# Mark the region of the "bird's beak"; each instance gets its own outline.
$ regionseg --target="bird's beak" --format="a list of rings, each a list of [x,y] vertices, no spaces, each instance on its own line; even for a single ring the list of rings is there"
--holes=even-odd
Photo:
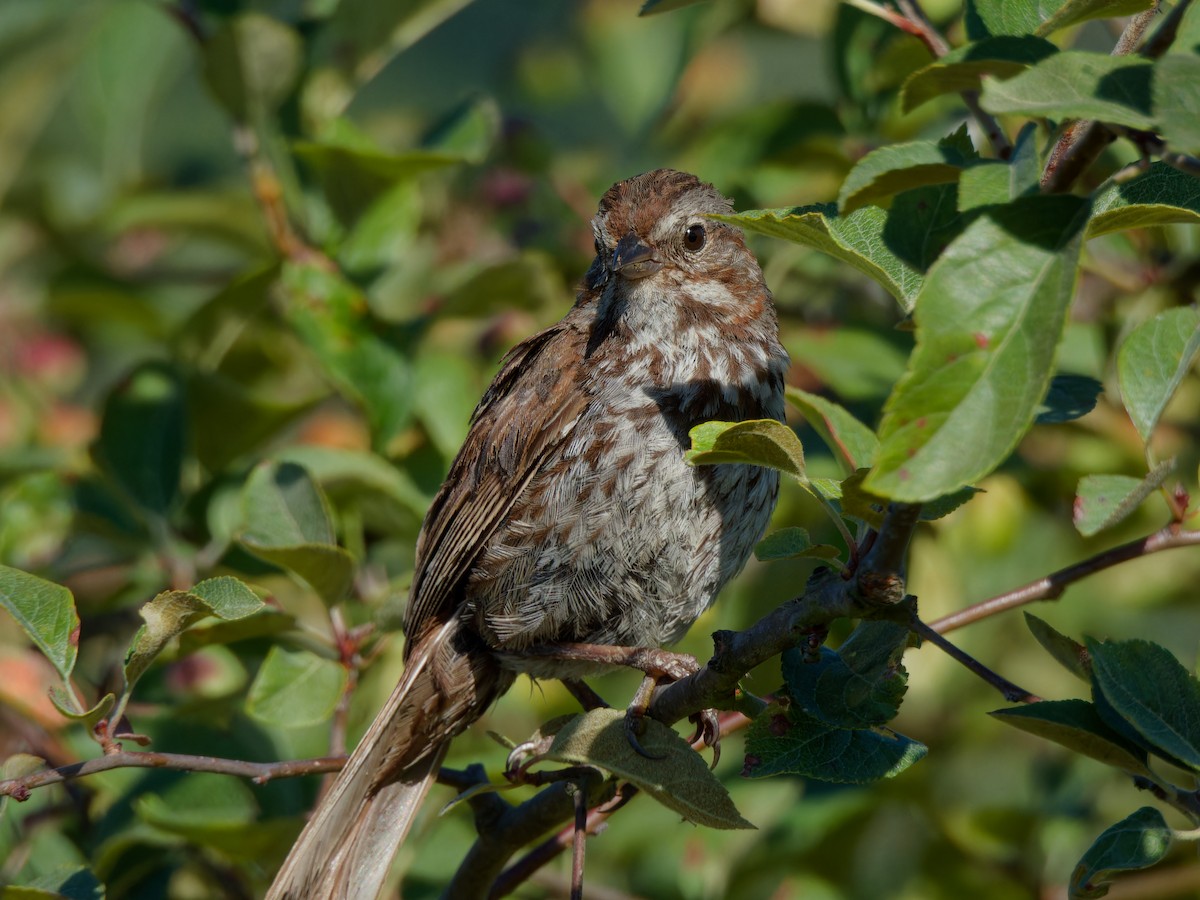
[[[611,268],[624,278],[632,280],[640,279],[652,275],[660,269],[662,264],[650,247],[640,241],[636,234],[629,232],[618,243],[615,249]]]

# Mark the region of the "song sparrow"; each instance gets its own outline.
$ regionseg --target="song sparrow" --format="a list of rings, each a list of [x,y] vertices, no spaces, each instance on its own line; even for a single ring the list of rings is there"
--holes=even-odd
[[[480,716],[522,671],[541,677],[574,678],[592,655],[569,652],[574,644],[656,648],[679,639],[744,564],[773,511],[779,481],[774,471],[746,465],[688,466],[689,428],[709,420],[782,419],[786,354],[778,341],[776,315],[759,267],[738,230],[705,215],[732,211],[728,200],[693,176],[664,168],[616,184],[604,194],[593,222],[596,254],[572,310],[559,322],[512,349],[473,415],[470,431],[426,517],[418,542],[416,570],[405,618],[406,670],[399,684],[305,829],[267,896],[274,898],[374,898],[452,739]]]

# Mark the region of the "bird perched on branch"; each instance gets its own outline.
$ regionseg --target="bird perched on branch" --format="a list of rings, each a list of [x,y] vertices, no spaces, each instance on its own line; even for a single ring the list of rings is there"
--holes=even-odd
[[[737,229],[708,217],[733,211],[728,200],[693,176],[664,168],[616,184],[604,194],[593,222],[596,256],[566,317],[512,349],[473,415],[470,431],[423,523],[404,626],[406,668],[400,682],[306,826],[268,893],[268,898],[375,898],[453,737],[475,722],[519,674],[570,679],[612,662],[639,665],[653,678],[674,675],[653,651],[680,638],[744,564],[771,517],[779,480],[772,470],[739,464],[692,467],[685,460],[690,428],[710,420],[782,419],[786,354],[778,340],[776,313],[758,264]]]

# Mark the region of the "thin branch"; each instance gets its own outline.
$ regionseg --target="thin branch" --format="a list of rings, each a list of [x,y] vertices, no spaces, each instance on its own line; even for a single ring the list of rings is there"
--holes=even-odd
[[[999,613],[1033,602],[1058,599],[1068,586],[1086,577],[1127,561],[1174,548],[1200,545],[1200,531],[1181,531],[1172,525],[1150,536],[1111,548],[1021,587],[1001,594],[927,624],[933,631],[943,634]]]
[[[914,615],[908,627],[918,635],[941,649],[996,689],[1011,703],[1028,703],[1039,702],[1041,698],[1022,688],[990,669],[960,648],[953,644]]]
[[[939,59],[951,51],[948,42],[932,24],[917,0],[895,0],[908,27],[900,26],[920,39],[935,58]],[[996,118],[982,109],[979,103],[979,91],[967,90],[959,93],[972,117],[986,136],[997,156],[1002,159],[1010,159],[1013,148]]]
[[[345,762],[345,757],[331,757],[275,762],[254,762],[204,756],[143,751],[125,751],[121,750],[81,762],[36,772],[24,777],[0,782],[0,796],[10,796],[19,801],[27,800],[32,789],[118,768],[149,768],[196,772],[207,772],[247,777],[260,784],[279,778],[341,770]]]
[[[511,893],[527,880],[538,870],[562,853],[573,841],[576,825],[571,825],[535,847],[497,877],[488,896],[489,900],[496,900]],[[618,789],[616,794],[610,801],[589,811],[584,826],[587,835],[598,835],[606,826],[609,817],[639,793],[638,787],[625,782]]]
[[[1091,121],[1078,121],[1067,126],[1050,152],[1041,183],[1043,193],[1056,193],[1068,191],[1115,138],[1113,132],[1102,123]],[[1192,0],[1182,0],[1170,12],[1157,32],[1142,48],[1139,55],[1148,58],[1160,56],[1173,41],[1183,13]],[[1132,17],[1115,44],[1112,55],[1119,56],[1132,54],[1154,18],[1159,15],[1160,3],[1156,3],[1152,8]]]
[[[573,827],[571,888],[570,895],[571,900],[583,900],[583,881],[588,815],[587,792],[581,784],[574,794],[575,808],[575,818]]]

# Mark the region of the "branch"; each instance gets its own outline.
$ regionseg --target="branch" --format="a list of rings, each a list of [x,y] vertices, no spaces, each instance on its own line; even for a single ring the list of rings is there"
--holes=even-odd
[[[0,782],[0,796],[10,796],[19,801],[27,800],[32,789],[118,768],[150,768],[197,772],[208,772],[247,777],[260,784],[277,778],[335,771],[342,769],[346,757],[331,757],[275,762],[254,762],[203,756],[142,751],[127,751],[119,750],[87,761],[39,771],[23,777]]]
[[[939,59],[947,54],[950,49],[948,42],[937,30],[929,20],[917,0],[896,0],[897,4],[910,28],[904,29],[921,39],[935,59]],[[1010,159],[1012,152],[1012,146],[996,118],[982,109],[979,103],[979,92],[974,90],[964,90],[960,95],[979,128],[983,131],[997,156],[1002,159]]]
[[[1169,526],[1151,536],[1111,548],[1021,587],[973,605],[929,623],[929,628],[936,632],[943,634],[993,615],[1033,602],[1058,599],[1069,585],[1095,573],[1127,561],[1174,548],[1200,545],[1200,531],[1183,531],[1174,526]]]
[[[1066,127],[1052,149],[1043,173],[1041,186],[1043,193],[1066,192],[1095,161],[1116,135],[1102,123],[1093,121],[1078,121]],[[1162,55],[1174,40],[1183,14],[1192,0],[1181,0],[1167,16],[1162,25],[1154,35],[1141,49],[1140,55],[1147,58],[1156,58]],[[1159,14],[1160,4],[1156,2],[1152,8],[1132,17],[1118,39],[1112,52],[1114,56],[1128,55],[1132,53],[1155,17]]]
[[[928,641],[941,649],[999,691],[1007,701],[1014,703],[1037,703],[1041,698],[1022,688],[990,669],[955,645],[914,615],[909,624],[909,628],[923,639]]]

